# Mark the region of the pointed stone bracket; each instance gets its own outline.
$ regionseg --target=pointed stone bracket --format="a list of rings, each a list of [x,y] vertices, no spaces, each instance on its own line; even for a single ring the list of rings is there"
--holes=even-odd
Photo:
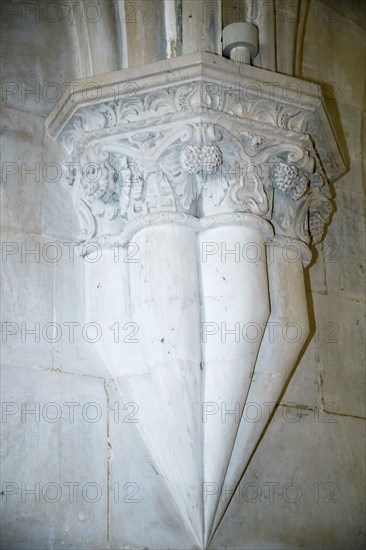
[[[64,171],[80,220],[83,244],[98,243],[103,253],[98,263],[85,262],[85,320],[100,322],[109,336],[95,344],[99,354],[115,380],[124,401],[139,403],[140,421],[136,426],[148,450],[151,463],[169,489],[172,503],[192,537],[191,547],[206,548],[224,516],[229,500],[267,427],[263,408],[255,422],[246,420],[246,404],[276,404],[310,332],[303,269],[311,261],[310,245],[320,241],[332,210],[330,184],[344,172],[344,164],[325,110],[319,86],[203,52],[75,82],[46,120],[51,137],[62,140],[68,154]],[[139,332],[132,346],[113,339],[110,330],[117,320]],[[131,262],[116,262],[114,251],[133,244]]]

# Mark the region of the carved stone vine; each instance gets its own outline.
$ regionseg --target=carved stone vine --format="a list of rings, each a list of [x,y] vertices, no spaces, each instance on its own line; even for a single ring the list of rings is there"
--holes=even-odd
[[[145,133],[145,142],[134,137],[111,147],[91,146],[79,157],[80,162],[73,174],[73,184],[76,189],[76,205],[83,210],[82,219],[90,225],[90,216],[95,218],[93,233],[86,231],[88,238],[102,235],[100,220],[104,218],[109,221],[119,219],[122,225],[135,218],[156,211],[178,211],[200,216],[199,201],[212,201],[212,212],[224,209],[261,215],[272,222],[277,234],[316,243],[320,240],[331,210],[329,199],[323,192],[322,188],[326,189],[324,178],[315,176],[313,158],[303,146],[287,144],[255,134],[237,134],[220,125],[196,124],[182,126],[177,136],[172,140],[167,132]],[[141,153],[158,148],[164,140],[168,143],[167,148],[160,151],[156,159],[144,158]],[[90,209],[90,215],[85,217],[85,208]]]
[[[116,235],[135,219],[156,212],[176,212],[199,218],[229,212],[254,214],[271,223],[277,236],[299,240],[308,244],[320,242],[331,213],[332,207],[326,172],[339,171],[341,163],[322,112],[311,98],[292,101],[273,93],[266,97],[253,93],[254,82],[242,76],[234,81],[230,72],[236,69],[229,64],[225,78],[214,65],[210,69],[210,80],[200,76],[189,80],[186,72],[182,83],[180,69],[162,82],[158,74],[140,85],[135,83],[123,88],[124,92],[114,97],[107,96],[92,104],[81,103],[62,128],[62,140],[70,154],[67,174],[83,230],[82,239],[99,238],[106,234]],[[257,84],[259,90],[267,89],[263,85]]]
[[[280,162],[273,165],[272,169],[271,180],[272,185],[282,192],[287,193],[292,197],[290,198],[297,200],[303,196],[308,186],[308,178],[305,174],[301,173],[295,165],[291,164],[287,164],[283,162]]]

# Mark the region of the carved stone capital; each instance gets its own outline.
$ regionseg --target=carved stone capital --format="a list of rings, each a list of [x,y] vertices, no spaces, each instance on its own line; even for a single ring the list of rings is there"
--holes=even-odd
[[[145,66],[143,71],[135,68],[100,76],[95,83],[85,79],[73,85],[48,118],[48,131],[51,136],[60,138],[69,154],[65,168],[67,180],[72,189],[82,228],[82,239],[97,239],[110,235],[119,235],[134,219],[158,212],[182,213],[198,218],[229,212],[254,214],[271,223],[276,235],[312,244],[320,241],[332,210],[329,184],[343,172],[344,165],[326,114],[320,90],[317,85],[227,60],[207,53],[198,53]]]

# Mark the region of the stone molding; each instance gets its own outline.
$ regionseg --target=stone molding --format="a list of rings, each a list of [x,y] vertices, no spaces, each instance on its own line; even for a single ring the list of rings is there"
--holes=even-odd
[[[344,170],[344,165],[325,110],[321,92],[317,85],[228,60],[215,55],[202,52],[145,66],[102,75],[94,80],[85,79],[71,86],[47,120],[48,133],[55,138],[60,138],[69,154],[66,170],[66,178],[72,190],[81,223],[83,240],[97,239],[124,231],[126,225],[139,217],[158,212],[176,212],[200,218],[225,212],[239,212],[257,215],[270,222],[276,235],[299,240],[307,244],[316,244],[321,240],[332,210],[330,185]]]

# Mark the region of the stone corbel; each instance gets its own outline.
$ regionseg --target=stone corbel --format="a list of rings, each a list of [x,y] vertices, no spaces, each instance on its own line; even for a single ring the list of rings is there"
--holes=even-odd
[[[62,140],[69,155],[65,163],[65,175],[80,219],[82,250],[88,251],[87,243],[97,244],[104,252],[99,262],[86,264],[86,318],[108,326],[119,320],[134,323],[139,332],[138,343],[122,347],[111,338],[98,343],[98,351],[118,385],[123,399],[139,403],[141,419],[137,426],[156,467],[171,490],[172,501],[192,534],[192,543],[204,548],[209,543],[229,503],[219,495],[235,488],[265,428],[265,418],[252,424],[244,419],[245,403],[276,403],[309,333],[303,269],[311,260],[311,245],[320,242],[332,211],[330,184],[345,170],[318,86],[204,53],[199,53],[101,76],[94,84],[86,80],[79,82],[65,95],[47,120],[49,135]],[[137,252],[136,261],[115,263],[115,248],[132,247]],[[222,419],[222,409],[235,412]],[[89,102],[84,91],[97,99]],[[217,490],[206,493],[209,485]]]

